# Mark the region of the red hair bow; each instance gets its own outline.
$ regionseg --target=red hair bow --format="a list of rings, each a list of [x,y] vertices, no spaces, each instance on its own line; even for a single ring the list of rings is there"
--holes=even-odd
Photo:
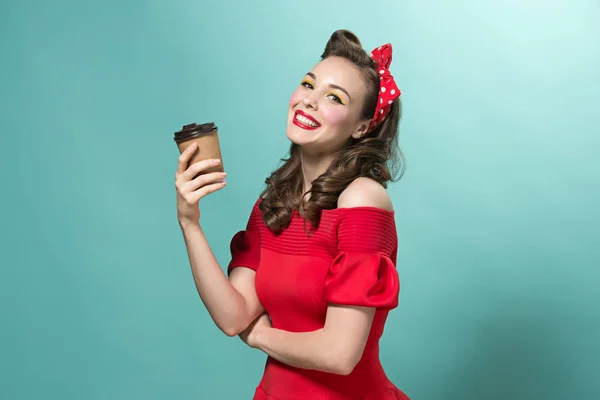
[[[379,47],[371,52],[371,56],[375,62],[376,67],[380,77],[380,89],[374,116],[369,127],[369,131],[375,129],[384,119],[388,114],[391,108],[391,104],[400,96],[401,92],[398,88],[393,77],[388,69],[392,60],[392,45],[389,43]]]

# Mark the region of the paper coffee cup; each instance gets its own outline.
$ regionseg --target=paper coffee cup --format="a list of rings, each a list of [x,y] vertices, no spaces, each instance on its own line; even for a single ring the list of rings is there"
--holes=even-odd
[[[188,167],[197,162],[207,159],[220,159],[221,163],[217,166],[208,168],[197,175],[213,172],[223,172],[224,170],[217,128],[213,122],[201,124],[194,123],[183,126],[182,130],[174,133],[174,139],[179,149],[180,153],[184,152],[193,142],[197,143],[197,149],[192,156],[189,162]]]

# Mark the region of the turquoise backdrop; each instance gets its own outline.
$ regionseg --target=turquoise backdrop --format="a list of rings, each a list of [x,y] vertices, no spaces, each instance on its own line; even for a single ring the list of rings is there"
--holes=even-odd
[[[265,356],[215,328],[196,293],[176,217],[174,177],[178,153],[171,135],[185,123],[215,121],[220,130],[229,187],[202,202],[202,225],[222,266],[229,262],[229,240],[244,224],[266,177],[289,148],[285,133],[287,100],[304,73],[315,64],[333,30],[344,28],[354,31],[368,49],[390,41],[395,48],[392,69],[403,92],[402,146],[408,159],[405,177],[389,188],[397,210],[402,288],[399,308],[391,314],[382,342],[382,361],[391,379],[415,400],[597,399],[600,391],[600,236],[598,232],[600,195],[600,3],[594,0],[320,1],[6,1],[0,4],[1,77],[2,223],[0,293],[0,399],[249,399],[262,374]]]

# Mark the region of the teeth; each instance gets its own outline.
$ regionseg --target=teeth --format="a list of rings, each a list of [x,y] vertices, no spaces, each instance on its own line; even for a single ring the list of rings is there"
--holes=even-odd
[[[317,124],[315,123],[311,120],[299,114],[296,114],[296,119],[301,122],[312,127],[317,127]]]

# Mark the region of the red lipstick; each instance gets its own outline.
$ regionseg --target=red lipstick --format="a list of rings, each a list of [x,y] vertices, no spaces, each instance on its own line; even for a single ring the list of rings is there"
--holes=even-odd
[[[309,130],[313,130],[319,128],[321,124],[308,114],[300,110],[297,110],[294,115],[293,119],[293,123],[297,126],[304,129]]]

